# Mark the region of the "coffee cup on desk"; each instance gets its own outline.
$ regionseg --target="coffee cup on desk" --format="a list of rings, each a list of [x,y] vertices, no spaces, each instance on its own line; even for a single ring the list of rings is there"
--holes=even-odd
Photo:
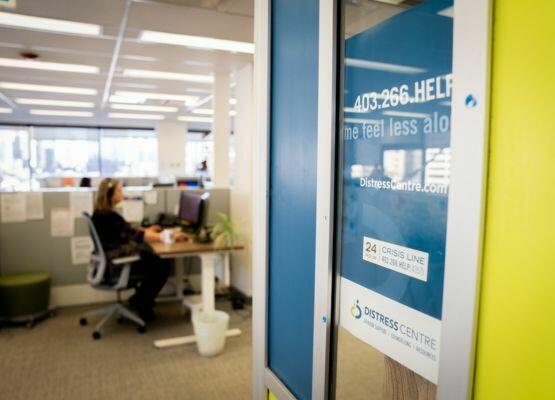
[[[166,244],[173,244],[175,241],[174,235],[174,231],[170,229],[165,229],[160,233],[161,241]]]

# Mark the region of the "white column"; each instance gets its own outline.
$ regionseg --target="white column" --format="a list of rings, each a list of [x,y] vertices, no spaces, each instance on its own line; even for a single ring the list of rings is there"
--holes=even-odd
[[[230,86],[229,71],[220,71],[215,73],[215,78],[213,88],[213,104],[214,116],[213,123],[214,151],[213,182],[215,187],[228,187],[230,179],[229,139],[230,131],[230,118],[229,113],[230,107],[229,103],[230,95]]]
[[[177,177],[185,175],[185,152],[187,129],[187,124],[182,122],[159,122],[156,127],[158,142],[158,157],[159,171],[158,173],[160,177]]]
[[[234,184],[230,193],[230,203],[231,219],[236,225],[241,235],[240,240],[245,246],[244,250],[232,253],[231,285],[248,296],[252,296],[252,217],[253,175],[252,148],[254,124],[253,111],[253,65],[249,64],[236,72],[236,80],[235,95],[237,102],[235,108],[237,113],[234,123],[235,149],[236,154]]]

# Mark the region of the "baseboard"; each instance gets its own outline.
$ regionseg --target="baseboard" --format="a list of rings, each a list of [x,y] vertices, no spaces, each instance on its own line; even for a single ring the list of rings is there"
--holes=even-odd
[[[72,284],[74,285],[53,286],[50,292],[50,307],[56,307],[75,306],[96,304],[101,303],[113,302],[117,300],[116,292],[112,291],[105,291],[92,288],[89,284]],[[235,287],[231,286],[229,291],[241,299],[245,305],[252,305],[252,297],[247,295],[243,292]],[[200,290],[200,276],[192,275],[189,278],[194,288]],[[134,290],[130,289],[121,292],[122,299],[127,300],[133,294]]]
[[[100,303],[112,302],[117,300],[116,292],[99,290],[93,288],[88,284],[73,284],[75,285],[55,286],[52,287],[50,293],[50,307],[57,307],[85,305]],[[127,299],[132,295],[133,291],[131,288],[130,290],[122,291],[122,299]]]

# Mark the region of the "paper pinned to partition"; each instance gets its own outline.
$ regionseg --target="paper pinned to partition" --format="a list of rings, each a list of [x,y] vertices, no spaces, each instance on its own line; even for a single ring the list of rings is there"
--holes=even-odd
[[[53,208],[51,211],[51,235],[54,237],[69,237],[73,236],[74,230],[74,218],[72,212],[70,208]]]
[[[74,218],[81,218],[83,213],[86,212],[92,216],[93,210],[93,192],[89,191],[79,191],[77,192],[70,192],[70,206],[72,214]]]
[[[145,204],[153,205],[157,204],[158,200],[158,192],[155,190],[151,190],[149,191],[145,191],[144,194],[144,200]]]
[[[123,218],[129,222],[142,222],[144,215],[144,202],[141,200],[126,200],[122,202],[123,210]]]
[[[91,254],[93,250],[93,244],[91,238],[88,236],[80,236],[76,237],[71,237],[71,256],[73,265],[87,264],[90,262]]]
[[[3,194],[1,197],[1,220],[3,223],[18,222],[25,222],[27,218],[26,197],[24,193],[12,193],[8,194]]]
[[[44,201],[42,192],[31,192],[26,194],[26,208],[27,220],[40,220],[44,219]]]

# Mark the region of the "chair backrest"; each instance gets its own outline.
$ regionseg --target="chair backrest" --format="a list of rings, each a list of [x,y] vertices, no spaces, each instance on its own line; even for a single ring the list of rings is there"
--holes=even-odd
[[[87,224],[94,248],[88,268],[87,273],[87,281],[93,286],[98,286],[102,282],[108,262],[101,242],[91,217],[87,212],[83,212],[83,216]]]

